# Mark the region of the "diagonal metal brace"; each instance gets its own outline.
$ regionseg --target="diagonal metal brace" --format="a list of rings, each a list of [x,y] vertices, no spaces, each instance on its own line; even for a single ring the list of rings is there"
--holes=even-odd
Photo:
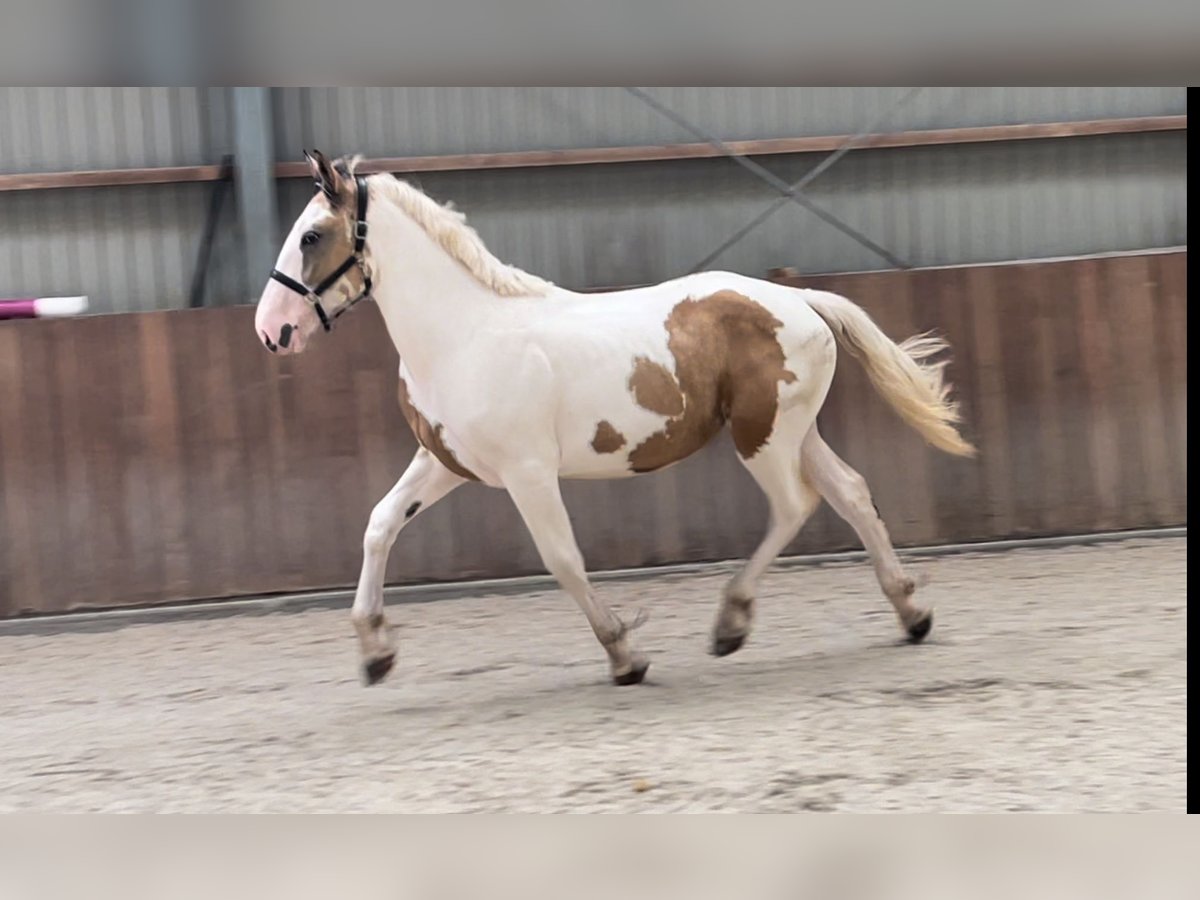
[[[866,128],[849,138],[800,179],[790,186],[792,193],[802,192],[817,178],[857,145],[878,131],[883,122],[924,89],[917,87],[909,90],[888,109],[873,120]],[[713,262],[790,201],[792,196],[783,196],[774,201],[759,214],[720,245],[692,268],[689,275],[705,270]]]
[[[756,162],[736,153],[718,137],[688,121],[641,89],[627,86],[625,90],[640,99],[652,108],[684,129],[708,142],[718,150],[774,188],[780,193],[798,204],[828,224],[878,255],[894,267],[901,269],[912,268],[908,264],[868,237],[842,221]]]

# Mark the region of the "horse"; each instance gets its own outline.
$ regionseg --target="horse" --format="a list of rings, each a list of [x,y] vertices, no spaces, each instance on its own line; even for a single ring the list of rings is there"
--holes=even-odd
[[[895,344],[858,305],[841,296],[720,271],[701,272],[649,286],[598,293],[576,293],[498,260],[461,213],[391,174],[357,175],[358,159],[304,151],[317,191],[291,227],[257,305],[256,338],[273,354],[299,353],[361,300],[373,298],[400,357],[398,404],[419,446],[406,470],[370,513],[351,617],[360,645],[363,681],[369,686],[381,682],[394,666],[398,646],[384,612],[383,591],[387,556],[403,527],[469,480],[509,492],[548,572],[581,609],[605,653],[615,685],[642,683],[650,662],[630,638],[639,621],[625,622],[594,592],[560,492],[561,479],[618,479],[661,470],[696,453],[728,425],[737,457],[769,500],[769,523],[762,542],[725,587],[711,634],[710,653],[721,658],[741,648],[752,628],[757,581],[824,499],[857,532],[908,642],[920,643],[932,630],[933,610],[915,602],[916,583],[903,569],[863,477],[835,454],[819,433],[816,420],[834,376],[838,345],[861,363],[878,394],[930,445],[951,455],[972,456],[976,450],[959,433],[960,411],[944,378],[946,341],[928,332]]]

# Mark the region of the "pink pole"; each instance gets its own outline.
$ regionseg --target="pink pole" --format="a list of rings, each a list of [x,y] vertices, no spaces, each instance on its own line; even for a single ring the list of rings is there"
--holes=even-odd
[[[37,318],[36,299],[18,299],[8,300],[0,300],[0,319]]]
[[[84,296],[71,297],[26,298],[12,299],[0,299],[0,319],[66,317],[85,314],[88,308],[88,298]]]

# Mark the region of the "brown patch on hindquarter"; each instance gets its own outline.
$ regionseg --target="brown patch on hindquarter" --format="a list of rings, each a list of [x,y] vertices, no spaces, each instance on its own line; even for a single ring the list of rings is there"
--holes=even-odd
[[[405,381],[401,378],[399,382],[398,393],[399,404],[406,420],[416,440],[449,470],[462,477],[475,481],[480,480],[474,473],[462,466],[444,442],[441,435],[443,426],[439,424],[435,428],[412,404]]]
[[[786,357],[775,335],[783,323],[750,298],[732,291],[724,291],[699,299],[686,299],[673,307],[664,324],[668,332],[668,346],[677,364],[674,378],[663,367],[644,358],[638,358],[629,385],[639,406],[671,417],[662,430],[650,436],[630,452],[631,470],[645,473],[679,461],[702,448],[728,420],[737,452],[746,460],[754,456],[770,436],[778,410],[778,382],[795,382],[796,376],[786,368]]]
[[[595,452],[601,454],[615,453],[627,444],[624,435],[606,420],[601,420],[597,425],[591,444]]]
[[[673,374],[662,365],[644,357],[637,357],[634,361],[634,369],[629,379],[629,387],[638,405],[652,412],[666,416],[677,416],[684,412],[685,406],[683,394]]]

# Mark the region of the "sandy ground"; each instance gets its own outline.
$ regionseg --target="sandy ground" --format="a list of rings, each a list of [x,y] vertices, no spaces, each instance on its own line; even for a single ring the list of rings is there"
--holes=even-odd
[[[925,646],[905,646],[867,565],[843,563],[775,571],[763,580],[756,631],[738,654],[719,660],[707,656],[708,634],[726,570],[601,585],[605,597],[628,612],[644,606],[651,618],[635,636],[653,659],[646,685],[611,687],[603,655],[573,602],[556,592],[468,597],[390,607],[401,636],[401,655],[389,682],[370,690],[361,685],[347,610],[324,610],[133,625],[94,633],[0,635],[0,810],[86,811],[1000,811],[1184,811],[1186,800],[1186,537],[916,561],[933,579],[920,595],[936,607],[936,627]]]

